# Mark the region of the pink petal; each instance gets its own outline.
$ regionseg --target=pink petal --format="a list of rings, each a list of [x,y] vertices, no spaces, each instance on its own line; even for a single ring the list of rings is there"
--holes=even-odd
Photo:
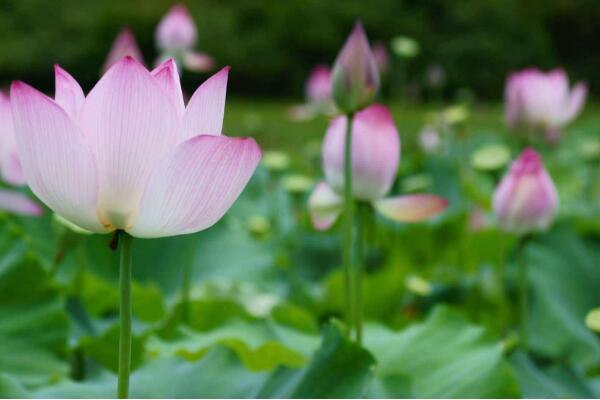
[[[331,101],[331,72],[328,66],[324,65],[318,65],[313,68],[306,83],[305,93],[308,101],[320,103]]]
[[[45,204],[58,214],[77,225],[94,232],[103,232],[107,231],[98,218],[96,205],[98,188],[96,168],[93,155],[84,141],[83,135],[64,110],[48,97],[22,82],[14,82],[11,87],[11,98],[17,146],[25,175],[32,190]]]
[[[81,121],[84,133],[90,145],[98,166],[99,190],[98,206],[101,217],[110,223],[113,229],[124,229],[129,227],[130,220],[136,213],[148,179],[156,162],[177,144],[177,127],[179,122],[175,108],[164,91],[148,71],[131,57],[126,57],[111,68],[96,85],[88,95],[81,113]]]
[[[20,192],[0,189],[0,210],[8,211],[8,212],[22,215],[39,216],[43,214],[43,210],[41,206],[36,203],[26,195]]]
[[[316,186],[310,197],[308,202],[311,220],[314,227],[318,230],[327,230],[336,222],[343,209],[343,200],[326,182],[319,182]]]
[[[185,111],[182,124],[182,137],[184,140],[198,135],[220,135],[222,131],[226,94],[228,75],[230,67],[225,67],[204,82],[195,92],[189,102]]]
[[[146,188],[137,220],[129,232],[136,237],[163,237],[196,232],[208,228],[218,221],[233,204],[251,177],[261,158],[261,150],[253,139],[245,138],[230,138],[222,136],[202,135],[190,139],[182,143],[156,166]]]
[[[55,102],[61,106],[73,120],[77,120],[80,111],[85,101],[85,96],[83,91],[77,81],[66,71],[59,66],[55,64]]]
[[[377,201],[374,205],[376,210],[381,214],[386,217],[399,222],[417,222],[425,220],[442,212],[448,206],[448,201],[442,197],[426,194],[416,194],[412,195],[407,195],[388,198]]]
[[[196,27],[186,7],[182,4],[177,4],[170,9],[157,26],[155,37],[158,47],[163,50],[168,50],[172,51],[190,48],[194,46],[197,38],[197,34]]]
[[[400,142],[399,135],[389,110],[384,106],[376,104],[356,114],[353,121],[352,136],[352,157],[353,195],[359,199],[369,201],[377,200],[385,195],[389,190],[395,178],[400,158]],[[325,175],[328,183],[337,192],[342,193],[344,188],[344,172],[346,125],[346,117],[338,117],[332,121],[324,139],[322,156]]]
[[[588,89],[586,84],[582,83],[577,83],[573,88],[569,96],[568,97],[566,109],[565,108],[563,119],[563,123],[568,122],[577,116],[582,110],[586,100],[587,94]]]
[[[183,64],[186,69],[191,71],[198,72],[204,72],[213,70],[215,67],[215,62],[214,58],[205,53],[188,51],[183,54]]]
[[[184,114],[185,106],[177,66],[174,59],[170,58],[158,66],[152,71],[152,75],[163,89],[164,89],[169,98],[173,103],[177,111],[177,113],[180,117]]]
[[[14,127],[10,100],[8,96],[0,91],[0,161],[3,179],[8,183],[15,185],[21,185],[25,184],[25,180],[18,156],[16,146],[14,132]]]
[[[105,63],[101,71],[104,73],[111,67],[125,57],[130,56],[143,64],[144,60],[143,56],[132,31],[128,27],[124,27],[115,40],[110,50]]]

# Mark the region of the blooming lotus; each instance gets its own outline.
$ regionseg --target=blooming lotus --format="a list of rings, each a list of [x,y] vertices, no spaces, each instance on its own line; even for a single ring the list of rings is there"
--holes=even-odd
[[[151,72],[132,57],[126,57],[111,67],[86,97],[75,79],[59,66],[55,67],[56,91],[54,100],[21,81],[14,82],[11,87],[11,98],[17,148],[25,176],[33,192],[52,210],[75,225],[93,232],[101,233],[119,230],[136,237],[151,238],[191,233],[208,228],[219,220],[235,201],[252,175],[261,157],[261,150],[252,138],[231,138],[221,135],[229,67],[225,68],[203,83],[185,107],[176,66],[173,60],[168,60]]]
[[[102,70],[103,74],[113,65],[124,57],[128,56],[132,57],[141,63],[144,63],[144,58],[133,33],[128,27],[124,27],[120,32],[112,45]]]
[[[552,180],[544,168],[541,157],[534,149],[528,148],[523,151],[518,159],[512,164],[508,173],[501,181],[495,191],[493,199],[494,212],[500,226],[506,231],[519,234],[523,234],[548,228],[555,216],[558,206],[558,197],[556,189]]]
[[[440,197],[427,194],[419,194],[391,197],[386,197],[391,188],[395,178],[400,159],[400,138],[389,110],[381,105],[375,104],[355,114],[352,130],[352,195],[356,200],[371,203],[379,213],[393,220],[404,222],[416,222],[437,214],[446,208],[448,202]],[[318,183],[309,200],[309,205],[313,225],[320,230],[328,229],[337,219],[343,210],[344,170],[344,152],[347,117],[341,115],[332,121],[326,134],[323,145],[323,165],[326,181]]]
[[[525,126],[531,129],[539,128],[544,130],[546,134],[557,135],[561,128],[577,116],[583,107],[587,93],[587,86],[580,82],[570,89],[568,79],[565,72],[559,68],[547,73],[531,68],[510,75],[507,81],[505,91],[506,121],[511,128],[516,128],[520,126]]]
[[[197,30],[194,22],[186,7],[182,4],[175,4],[162,19],[157,27],[155,34],[155,40],[158,48],[162,54],[162,58],[170,57],[174,57],[181,62],[184,67],[190,70],[199,72],[208,71],[214,68],[214,59],[205,53],[192,51],[197,41]]]
[[[332,73],[332,97],[337,108],[344,113],[354,112],[364,108],[371,104],[374,100],[380,85],[379,71],[376,60],[369,45],[368,40],[361,23],[358,21],[335,61]]]

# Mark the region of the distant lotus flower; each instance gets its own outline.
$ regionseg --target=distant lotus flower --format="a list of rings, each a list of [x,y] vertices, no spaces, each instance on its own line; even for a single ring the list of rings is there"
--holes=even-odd
[[[369,202],[384,216],[398,221],[411,222],[422,220],[441,212],[447,205],[446,199],[426,194],[417,194],[388,198],[384,198],[391,188],[395,178],[400,158],[400,139],[391,115],[388,109],[376,103],[355,115],[352,130],[352,157],[353,195],[356,199]],[[323,166],[327,183],[322,182],[317,185],[309,200],[309,205],[314,226],[318,229],[328,229],[335,221],[341,212],[343,205],[342,193],[344,188],[344,149],[347,118],[342,116],[333,120],[327,132],[323,145]]]
[[[544,168],[541,158],[535,150],[527,147],[513,164],[496,189],[493,199],[494,212],[501,227],[508,232],[523,234],[548,228],[555,216],[558,206],[558,197],[556,189],[552,180]]]
[[[144,63],[144,58],[133,33],[130,28],[126,27],[121,30],[121,31],[113,43],[104,65],[102,69],[102,73],[105,73],[111,66],[125,57],[129,56],[135,59],[141,63]]]
[[[261,152],[254,140],[249,138],[229,138],[221,135],[225,101],[228,68],[221,70],[198,88],[186,107],[183,100],[177,69],[173,60],[167,61],[151,72],[130,56],[113,65],[86,97],[76,80],[60,67],[56,67],[56,93],[55,101],[22,82],[14,82],[11,87],[11,98],[18,150],[26,177],[34,193],[56,213],[82,228],[99,233],[122,230],[136,237],[162,237],[195,232],[208,228],[220,219],[239,195],[252,175],[261,157]]]
[[[379,72],[375,58],[370,48],[367,37],[361,23],[357,22],[353,30],[335,61],[332,74],[332,97],[337,108],[344,113],[354,112],[364,108],[371,104],[374,100],[380,84]]]
[[[559,68],[547,73],[531,68],[510,75],[507,81],[505,90],[506,114],[505,114],[508,125],[512,128],[525,125],[530,128],[540,128],[556,136],[556,132],[578,115],[584,105],[587,94],[587,86],[583,83],[578,83],[571,89],[565,72]]]
[[[389,67],[389,54],[386,46],[384,43],[378,42],[373,46],[372,51],[374,57],[380,73],[382,75],[386,73]]]
[[[306,83],[306,95],[307,99],[310,103],[325,104],[329,103],[331,100],[331,70],[325,65],[317,65],[311,72]]]
[[[157,46],[162,54],[158,62],[173,56],[187,69],[198,72],[208,71],[213,69],[215,65],[214,59],[210,56],[201,52],[196,52],[193,50],[197,42],[197,28],[187,8],[182,4],[175,4],[162,19],[157,27],[155,34],[155,38]]]

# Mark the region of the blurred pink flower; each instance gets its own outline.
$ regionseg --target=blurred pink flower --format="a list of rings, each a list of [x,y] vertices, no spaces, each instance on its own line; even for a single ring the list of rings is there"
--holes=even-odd
[[[215,68],[215,61],[211,56],[205,53],[194,51],[197,41],[197,28],[187,8],[182,4],[175,4],[161,20],[158,25],[155,34],[156,45],[162,54],[159,58],[159,63],[171,57],[175,57],[187,70],[198,72],[202,72],[209,71]]]
[[[380,73],[382,75],[386,73],[389,67],[389,53],[385,44],[381,42],[378,42],[373,45],[372,52],[374,57]]]
[[[419,144],[423,151],[430,153],[433,153],[439,150],[441,146],[441,140],[440,135],[437,130],[430,126],[425,126],[420,132],[418,138]]]
[[[543,165],[542,160],[538,153],[533,148],[526,148],[511,166],[509,172],[503,178],[496,189],[493,199],[493,207],[496,218],[501,228],[509,232],[521,234],[546,229],[554,219],[558,206],[558,196],[555,186]]]
[[[175,4],[165,15],[158,24],[155,34],[155,38],[158,48],[163,51],[186,50],[195,46],[197,39],[197,30],[194,22],[186,7],[182,4]]]
[[[380,85],[379,72],[375,58],[370,48],[367,37],[361,23],[357,22],[354,28],[337,57],[334,64],[332,74],[332,97],[337,108],[344,113],[354,112],[369,106],[374,100]]]
[[[558,130],[577,116],[583,107],[587,93],[587,86],[583,83],[578,83],[571,89],[565,72],[559,68],[546,73],[536,69],[530,68],[510,75],[507,81],[505,89],[505,116],[508,124],[512,129],[522,125],[532,128],[541,128],[545,130]]]
[[[412,222],[424,219],[441,212],[447,205],[447,201],[437,196],[422,194],[384,198],[391,188],[395,178],[400,158],[400,142],[399,135],[389,110],[384,106],[375,104],[357,113],[354,118],[352,129],[352,159],[353,195],[356,199],[372,203],[376,210],[386,217],[399,221]],[[332,120],[323,144],[323,167],[327,183],[322,182],[317,185],[309,200],[312,222],[317,229],[327,229],[333,224],[341,212],[343,205],[342,193],[344,188],[344,157],[345,134],[347,119],[344,115]]]
[[[25,194],[18,191],[0,189],[0,210],[6,211],[14,214],[30,216],[41,216],[44,212],[42,207],[31,199]]]
[[[308,102],[315,103],[321,104],[331,102],[331,70],[325,65],[317,65],[311,72],[306,83],[306,95]]]
[[[103,74],[114,64],[128,55],[143,64],[144,60],[143,56],[133,33],[129,27],[124,27],[114,41],[106,60],[102,70]]]
[[[74,78],[56,66],[56,94],[54,100],[22,82],[14,82],[10,88],[17,146],[25,174],[33,192],[56,213],[80,227],[95,232],[108,232],[121,229],[137,237],[162,237],[195,232],[208,228],[219,220],[235,201],[252,175],[261,157],[261,150],[252,138],[229,138],[221,135],[224,111],[228,68],[224,68],[201,85],[185,107],[176,65],[173,60],[168,60],[151,72],[130,56],[113,65],[86,97]]]

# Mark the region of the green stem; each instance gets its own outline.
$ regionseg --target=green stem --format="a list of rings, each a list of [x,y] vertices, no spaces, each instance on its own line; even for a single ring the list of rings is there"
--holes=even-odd
[[[519,239],[516,257],[517,257],[519,273],[519,292],[520,314],[520,339],[522,348],[526,351],[528,350],[527,325],[529,304],[528,303],[528,277],[527,264],[525,254],[525,247],[528,240],[528,236],[524,236]]]
[[[128,398],[129,384],[129,378],[131,359],[131,290],[132,268],[132,255],[131,251],[133,238],[125,232],[120,232],[119,235],[121,240],[120,273],[120,328],[119,351],[118,382],[118,390],[117,394],[118,398]]]
[[[353,290],[352,267],[353,224],[354,204],[352,188],[352,131],[353,113],[347,114],[347,126],[345,139],[344,178],[344,208],[343,241],[343,249],[342,258],[344,271],[345,283],[346,320],[348,329],[348,333],[351,333],[354,326],[353,315]]]
[[[363,301],[364,293],[363,280],[365,265],[365,252],[366,240],[368,236],[368,227],[370,215],[369,204],[359,204],[359,219],[357,236],[356,251],[355,278],[355,316],[356,340],[358,344],[362,344],[363,332],[363,326],[364,308]]]

